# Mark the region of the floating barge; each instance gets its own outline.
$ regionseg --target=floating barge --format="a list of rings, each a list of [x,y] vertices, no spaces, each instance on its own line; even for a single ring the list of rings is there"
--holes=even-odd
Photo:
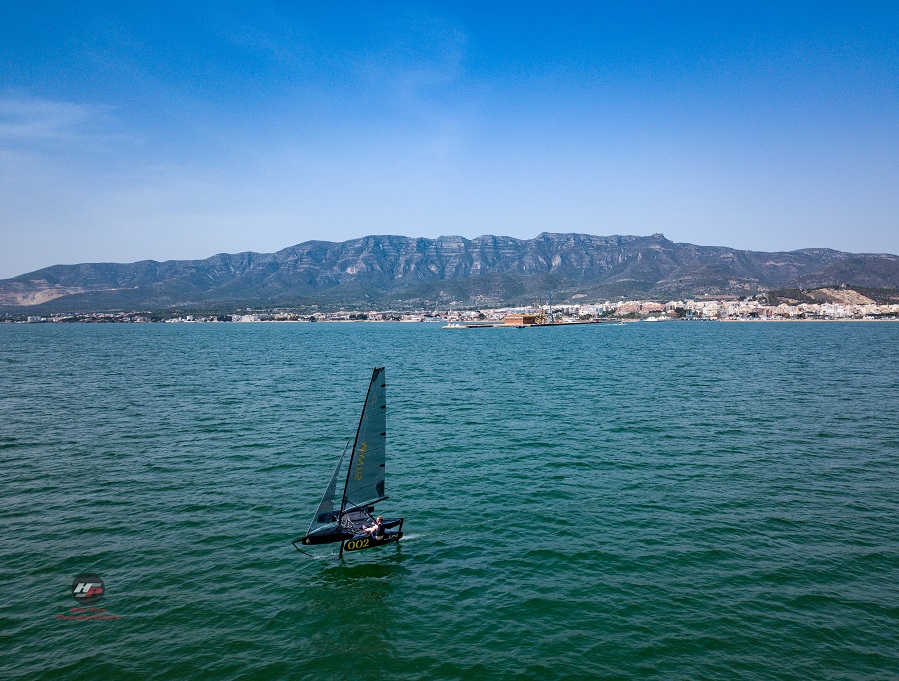
[[[445,329],[461,329],[484,328],[489,328],[502,327],[507,326],[501,322],[494,323],[476,322],[450,322],[440,328]]]

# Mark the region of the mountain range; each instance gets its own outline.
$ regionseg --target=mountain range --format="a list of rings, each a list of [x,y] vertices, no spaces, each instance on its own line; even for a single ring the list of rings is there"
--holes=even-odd
[[[343,242],[309,241],[270,254],[250,252],[217,255],[201,260],[57,265],[0,281],[0,307],[19,312],[194,309],[219,309],[240,307],[351,308],[445,308],[451,305],[480,306],[529,303],[534,296],[552,293],[555,301],[597,301],[620,297],[652,299],[750,295],[777,289],[803,289],[839,285],[899,289],[899,256],[888,254],[856,254],[827,249],[805,249],[787,252],[761,252],[672,242],[660,234],[636,236],[543,233],[531,240],[500,236],[419,238],[396,236],[369,236]]]

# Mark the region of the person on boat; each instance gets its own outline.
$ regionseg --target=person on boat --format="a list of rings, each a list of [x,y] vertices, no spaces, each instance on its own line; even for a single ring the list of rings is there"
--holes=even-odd
[[[363,527],[363,531],[369,533],[373,538],[378,540],[383,539],[384,533],[383,516],[378,516],[372,526]]]

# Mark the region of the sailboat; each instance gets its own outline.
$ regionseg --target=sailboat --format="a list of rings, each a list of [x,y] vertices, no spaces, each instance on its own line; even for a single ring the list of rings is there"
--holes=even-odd
[[[347,465],[344,470],[343,463],[351,443],[345,447],[306,534],[292,543],[295,548],[304,553],[299,545],[308,546],[341,542],[340,555],[345,551],[355,551],[396,542],[402,537],[403,518],[386,518],[382,520],[383,535],[372,535],[362,529],[375,523],[374,506],[388,499],[385,493],[386,443],[386,390],[385,367],[374,368]],[[339,481],[344,478],[342,495],[338,498],[337,493]]]

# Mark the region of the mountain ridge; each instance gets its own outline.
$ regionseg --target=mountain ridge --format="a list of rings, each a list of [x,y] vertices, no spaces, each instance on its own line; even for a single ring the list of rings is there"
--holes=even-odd
[[[798,289],[845,284],[881,288],[899,288],[899,256],[885,253],[848,253],[822,247],[785,252],[764,252],[672,242],[659,233],[646,236],[543,232],[533,239],[488,235],[468,239],[454,235],[434,238],[372,235],[341,242],[311,240],[270,253],[220,253],[201,260],[140,261],[132,263],[88,263],[52,266],[0,281],[0,304],[4,309],[52,311],[137,309],[208,308],[212,306],[321,307],[431,306],[527,303],[536,294],[552,291],[556,300],[619,297],[657,298],[748,295],[775,289]]]

